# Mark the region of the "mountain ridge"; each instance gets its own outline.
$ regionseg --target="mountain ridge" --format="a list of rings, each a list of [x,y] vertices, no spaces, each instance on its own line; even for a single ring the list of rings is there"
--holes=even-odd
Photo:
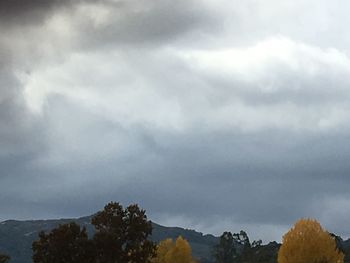
[[[38,233],[41,231],[49,231],[61,224],[65,224],[71,222],[75,222],[81,226],[86,228],[89,236],[92,237],[94,230],[91,220],[92,216],[84,216],[86,217],[74,218],[51,219],[45,220],[7,220],[0,222],[0,253],[4,253],[12,257],[10,263],[32,263],[32,251],[31,247],[33,241],[38,239]],[[163,226],[153,222],[152,223],[153,230],[150,239],[156,243],[167,238],[175,239],[180,235],[186,239],[191,245],[193,257],[202,263],[213,263],[212,254],[213,248],[219,241],[219,237],[209,234],[204,234],[195,230],[178,227],[173,227]],[[274,241],[262,246],[258,250],[254,252],[260,259],[256,262],[271,263],[275,263],[278,250],[280,244]],[[350,239],[344,240],[339,236],[332,234],[336,241],[337,247],[346,254],[344,263],[350,263]]]
[[[92,236],[94,232],[94,228],[91,223],[92,216],[84,216],[86,217],[74,218],[69,218],[40,220],[7,220],[0,222],[0,252],[11,256],[11,263],[32,263],[31,257],[32,255],[31,245],[34,240],[38,239],[38,233],[42,231],[49,231],[61,224],[65,224],[71,222],[75,222],[81,226],[86,228],[89,236]],[[204,234],[191,229],[186,229],[179,227],[168,227],[152,222],[153,231],[150,239],[155,242],[168,238],[174,239],[181,235],[183,237],[190,243],[194,257],[202,262],[211,262],[211,255],[212,247],[218,243],[219,238],[210,234]]]

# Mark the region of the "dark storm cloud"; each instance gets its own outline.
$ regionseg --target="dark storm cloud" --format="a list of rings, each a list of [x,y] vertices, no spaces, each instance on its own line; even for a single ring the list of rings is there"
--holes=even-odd
[[[14,61],[15,59],[8,48],[0,44],[0,52],[1,56],[0,69],[0,143],[1,147],[0,152],[1,160],[0,160],[2,169],[1,170],[0,177],[11,176],[13,170],[15,170],[18,165],[17,161],[23,164],[34,158],[42,146],[36,135],[41,134],[39,122],[28,111],[27,107],[25,106],[24,99],[21,92],[22,90],[21,84],[14,72]]]
[[[219,29],[218,19],[210,11],[208,7],[205,3],[199,3],[193,0],[165,1],[154,0],[150,1],[123,0],[119,1],[105,0],[96,1],[88,0],[60,0],[46,1],[42,0],[14,1],[7,0],[0,3],[0,18],[2,30],[7,30],[15,28],[20,31],[26,28],[34,26],[45,28],[46,24],[54,15],[61,14],[74,32],[78,35],[80,40],[70,39],[77,47],[92,48],[100,49],[104,46],[127,45],[137,45],[140,47],[161,42],[168,42],[175,39],[179,36],[192,33],[204,33]],[[107,10],[107,14],[103,13]]]
[[[52,0],[48,1],[42,0],[28,0],[24,1],[18,0],[4,0],[0,2],[0,20],[2,24],[1,26],[22,26],[20,27],[28,26],[28,24],[34,24],[43,22],[47,17],[49,15],[56,11],[59,8],[73,6],[79,3],[86,2],[90,2],[90,0]]]
[[[110,21],[104,25],[97,27],[95,33],[89,35],[87,42],[87,46],[95,43],[101,45],[111,43],[135,44],[140,46],[156,42],[167,42],[175,39],[179,36],[196,31],[194,30],[207,31],[214,28],[215,20],[213,15],[206,9],[204,4],[199,4],[194,1],[168,1],[135,1],[125,1],[115,4],[114,9],[113,16]],[[89,31],[89,26],[84,30]]]
[[[260,39],[266,32],[256,24],[264,26],[270,11],[259,5],[250,10],[253,1],[229,15],[230,5],[220,7],[208,1],[16,1],[0,1],[0,21],[5,33],[0,38],[0,152],[1,218],[66,217],[91,214],[112,199],[125,203],[137,202],[146,209],[150,218],[162,223],[174,217],[173,224],[190,224],[185,227],[200,226],[202,231],[236,231],[245,227],[262,226],[261,238],[270,237],[268,226],[278,226],[272,237],[277,238],[295,220],[304,216],[316,217],[340,234],[348,235],[346,228],[347,212],[333,224],[329,212],[340,213],[339,204],[346,205],[349,199],[347,192],[350,151],[347,146],[349,139],[348,111],[349,61],[345,51],[341,52],[279,38]],[[247,49],[225,50],[238,43],[230,41],[239,37],[255,42]],[[248,36],[230,33],[253,28]],[[274,22],[286,19],[273,12]],[[287,7],[278,5],[284,13]],[[295,28],[292,22],[292,37]]]
[[[0,39],[0,120],[1,171],[0,177],[10,177],[15,178],[19,167],[24,166],[33,159],[42,149],[44,137],[41,137],[42,133],[42,128],[39,121],[29,112],[24,100],[22,84],[16,73],[18,70],[17,65],[21,64],[22,57],[17,55],[23,51],[16,49],[16,43],[9,44],[11,28],[16,25],[26,26],[36,20],[41,18],[41,13],[45,13],[51,6],[50,1],[0,1],[0,17],[2,32]],[[53,4],[60,1],[52,1]],[[42,139],[38,140],[39,136]]]
[[[204,218],[209,221],[216,221],[215,217],[229,218],[238,225],[249,223],[282,225],[291,223],[298,218],[305,216],[319,216],[319,212],[314,210],[314,202],[337,192],[346,192],[349,150],[342,144],[349,137],[340,134],[332,136],[316,136],[310,135],[301,137],[284,131],[270,133],[245,135],[240,133],[221,134],[201,133],[189,134],[182,136],[167,134],[141,126],[130,129],[127,134],[118,127],[97,119],[90,119],[89,123],[77,125],[83,130],[87,130],[89,126],[100,131],[95,133],[90,131],[86,141],[78,136],[73,147],[88,143],[88,148],[96,153],[77,156],[65,148],[57,151],[65,156],[64,165],[51,165],[55,169],[42,168],[32,171],[28,168],[29,178],[21,177],[26,186],[19,198],[39,215],[66,216],[77,213],[86,214],[98,209],[108,200],[118,200],[124,203],[137,202],[147,209],[150,216],[164,213],[171,217],[182,215],[188,218]],[[105,127],[109,126],[108,130],[118,138],[122,132],[124,146],[111,155],[105,155],[100,144],[99,134],[107,135]],[[25,217],[27,213],[18,214],[14,208],[8,210],[9,214]],[[72,108],[65,103],[65,114],[72,114]],[[63,141],[57,136],[57,145]],[[32,193],[28,199],[26,190]],[[70,131],[72,126],[63,125]],[[35,171],[42,175],[34,176]],[[65,158],[74,159],[68,162]]]
[[[29,213],[36,217],[56,217],[88,214],[100,208],[109,200],[118,200],[125,204],[136,202],[146,208],[150,216],[165,214],[171,218],[181,215],[187,218],[204,218],[206,222],[216,222],[218,218],[230,218],[238,227],[248,223],[255,224],[273,224],[278,225],[289,224],[298,218],[305,216],[319,216],[318,211],[314,211],[315,201],[338,192],[346,192],[348,181],[347,174],[350,168],[346,161],[350,154],[344,142],[349,139],[347,134],[320,135],[314,134],[297,135],[284,130],[246,134],[239,132],[191,132],[181,135],[169,133],[141,125],[129,127],[97,117],[63,98],[54,98],[49,104],[47,125],[55,141],[51,141],[51,157],[45,158],[38,164],[16,167],[16,180],[4,180],[2,195],[9,197],[15,195],[16,202],[27,207],[19,212],[16,206],[8,207],[4,204],[6,214],[20,218],[27,218]],[[17,157],[17,162],[26,163]],[[122,138],[122,144],[115,143]],[[236,232],[240,229],[229,229]]]
[[[1,112],[0,116],[2,125],[1,130],[2,151],[4,155],[26,153],[31,151],[36,152],[39,144],[37,138],[45,139],[46,128],[43,120],[32,114],[27,107],[24,96],[23,80],[19,79],[19,74],[31,76],[30,73],[36,65],[45,60],[44,56],[56,47],[49,42],[50,36],[42,38],[40,31],[45,32],[45,22],[50,19],[52,15],[62,12],[63,9],[68,11],[89,4],[110,8],[115,14],[110,22],[100,28],[91,28],[88,20],[77,26],[74,30],[83,30],[78,34],[82,39],[79,45],[87,45],[97,49],[105,43],[138,42],[142,39],[147,43],[147,38],[152,41],[158,38],[165,39],[185,32],[202,19],[201,8],[190,1],[186,5],[184,1],[174,3],[163,1],[142,2],[134,1],[77,1],[65,0],[43,1],[39,0],[21,1],[0,1],[0,14],[1,26],[5,32],[0,39],[0,53],[1,57],[0,66],[0,102]],[[48,43],[49,50],[43,50],[42,44]],[[45,39],[44,42],[38,43],[41,39]],[[74,16],[67,19],[74,20]],[[93,29],[91,34],[87,32]],[[4,168],[4,174],[7,173]],[[61,61],[63,58],[58,57]]]

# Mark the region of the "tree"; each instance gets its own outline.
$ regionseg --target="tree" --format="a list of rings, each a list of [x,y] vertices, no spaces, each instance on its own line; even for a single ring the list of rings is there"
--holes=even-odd
[[[214,259],[216,263],[275,263],[277,260],[277,252],[279,247],[277,243],[270,243],[264,247],[261,240],[256,240],[251,243],[247,234],[245,231],[242,230],[238,233],[224,232],[220,238],[219,244],[214,247]]]
[[[92,224],[96,227],[96,232],[92,240],[88,239],[85,227],[81,230],[79,225],[73,223],[61,225],[47,234],[42,231],[39,235],[39,240],[33,242],[33,259],[34,263],[78,263],[82,262],[87,263],[93,262],[104,263],[148,263],[154,255],[156,247],[155,244],[147,239],[152,231],[152,226],[150,221],[148,221],[144,210],[140,210],[137,205],[131,205],[124,209],[119,203],[111,202],[105,206],[103,210],[97,213],[92,219]]]
[[[83,263],[93,262],[93,248],[92,243],[88,240],[88,236],[85,228],[81,229],[75,222],[61,225],[47,234],[43,231],[39,233],[39,240],[33,242],[32,246],[33,252],[33,263],[62,263],[66,262],[75,263]]]
[[[163,241],[161,241],[157,247],[156,257],[151,261],[154,263],[194,263],[195,261],[192,256],[190,244],[184,239],[180,235],[176,240],[174,243],[172,239],[167,239]]]
[[[235,233],[232,235],[234,240],[234,245],[236,249],[237,253],[237,262],[249,262],[253,260],[252,257],[252,247],[248,236],[246,232],[242,230],[238,233]],[[260,241],[253,241],[255,247],[256,243],[256,242],[260,243]]]
[[[295,223],[291,230],[284,235],[282,245],[278,253],[278,263],[343,263],[344,255],[337,250],[335,241],[328,232],[324,230],[316,220],[308,219],[301,219]]]
[[[164,240],[159,243],[156,249],[156,254],[154,258],[152,259],[152,263],[162,263],[166,262],[168,252],[172,250],[174,246],[174,243],[172,239],[169,238]]]
[[[105,206],[103,210],[97,213],[92,219],[92,223],[95,227],[97,231],[94,236],[93,239],[96,250],[97,260],[100,263],[145,263],[150,262],[151,258],[154,256],[156,247],[155,244],[147,239],[152,232],[152,227],[151,222],[146,219],[145,210],[141,210],[136,204],[128,206],[125,210],[119,203],[111,202]]]
[[[238,256],[236,249],[235,244],[234,238],[231,232],[224,232],[220,237],[220,239],[219,244],[214,247],[214,254],[213,252],[214,259],[216,263],[231,263],[235,262]]]
[[[262,245],[262,241],[260,240],[256,240],[258,241],[253,241],[250,246],[246,246],[242,251],[238,258],[237,262],[242,263],[276,263],[277,261],[277,255],[279,247],[279,244],[275,242],[270,242],[270,243],[266,245]]]
[[[8,255],[0,254],[0,263],[5,263],[9,262],[10,258]]]

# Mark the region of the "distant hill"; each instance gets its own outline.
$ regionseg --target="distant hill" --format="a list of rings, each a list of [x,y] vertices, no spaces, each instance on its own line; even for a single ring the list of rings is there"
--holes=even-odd
[[[32,263],[31,257],[32,253],[31,246],[33,241],[38,239],[38,233],[41,231],[49,231],[61,224],[69,223],[73,221],[86,228],[90,236],[94,234],[94,229],[90,222],[92,216],[75,219],[41,220],[29,220],[25,221],[9,220],[0,223],[0,252],[5,253],[11,256],[11,263]],[[178,227],[166,227],[152,222],[153,226],[153,233],[150,240],[158,242],[167,238],[175,239],[180,235],[190,242],[192,249],[193,256],[202,263],[212,263],[211,254],[214,246],[219,243],[219,238],[212,235],[203,235],[202,233],[191,230]],[[251,251],[254,258],[247,261],[243,261],[243,263],[276,263],[277,254],[280,244],[273,242],[269,242],[271,243],[255,248]],[[350,239],[344,240],[340,237],[332,234],[336,241],[338,248],[345,253],[345,259],[344,263],[350,263]]]
[[[91,217],[83,217],[76,219],[42,220],[30,220],[26,221],[8,220],[0,223],[0,252],[10,255],[12,263],[30,263],[32,262],[31,258],[32,252],[31,248],[32,242],[38,238],[38,233],[41,231],[49,231],[61,224],[69,223],[73,221],[87,228],[89,235],[93,235],[94,229],[90,223]],[[201,262],[211,262],[211,255],[212,247],[219,242],[219,238],[212,235],[204,235],[201,233],[191,230],[175,227],[166,227],[153,223],[153,232],[151,240],[158,242],[166,238],[176,238],[180,235],[184,237],[190,243],[194,257],[201,260]]]

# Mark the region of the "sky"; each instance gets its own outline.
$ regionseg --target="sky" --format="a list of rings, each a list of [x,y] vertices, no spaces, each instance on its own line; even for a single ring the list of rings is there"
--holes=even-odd
[[[217,235],[225,231],[237,232],[243,228],[252,239],[279,240],[298,218],[314,217],[328,230],[346,238],[350,236],[350,175],[350,147],[350,35],[348,31],[350,2],[345,0],[282,1],[278,0],[73,0],[1,0],[0,8],[0,220],[75,217],[93,214],[110,201],[117,201],[125,205],[136,203],[146,210],[149,219],[166,226],[179,226]]]

